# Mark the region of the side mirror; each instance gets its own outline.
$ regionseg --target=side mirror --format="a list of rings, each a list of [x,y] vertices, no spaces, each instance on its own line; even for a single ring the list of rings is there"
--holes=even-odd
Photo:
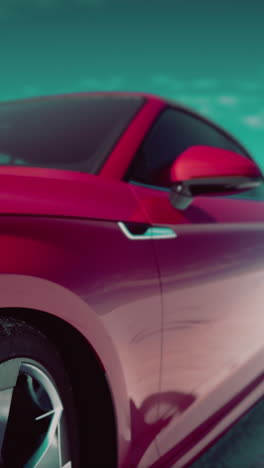
[[[172,186],[170,200],[173,206],[178,209],[183,210],[189,206],[195,196],[202,195],[212,196],[221,195],[228,195],[248,190],[256,187],[264,181],[263,177],[257,165],[251,159],[231,151],[208,146],[194,146],[189,148],[178,156],[170,169],[170,177]]]

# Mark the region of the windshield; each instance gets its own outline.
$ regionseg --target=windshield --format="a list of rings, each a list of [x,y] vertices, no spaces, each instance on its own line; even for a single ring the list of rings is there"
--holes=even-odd
[[[0,103],[0,165],[22,165],[37,167],[74,170],[93,174],[97,173],[117,141],[144,102],[143,98],[139,96],[93,94],[80,96],[68,95],[34,99],[28,99]]]

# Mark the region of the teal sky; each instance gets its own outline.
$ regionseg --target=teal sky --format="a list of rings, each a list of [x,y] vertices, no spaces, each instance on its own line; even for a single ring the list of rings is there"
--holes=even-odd
[[[259,0],[232,3],[228,0],[110,0],[0,0],[0,55],[1,59],[0,76],[0,100],[69,91],[110,90],[140,90],[156,93],[179,101],[215,120],[232,132],[246,145],[264,170],[264,28],[263,24],[264,8]]]

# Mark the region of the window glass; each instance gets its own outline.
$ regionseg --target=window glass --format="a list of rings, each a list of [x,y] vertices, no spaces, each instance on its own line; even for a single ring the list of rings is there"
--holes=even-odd
[[[122,133],[145,101],[139,96],[98,95],[92,95],[51,97],[36,99],[28,99],[0,103],[0,165],[21,165],[74,170],[96,174]]]

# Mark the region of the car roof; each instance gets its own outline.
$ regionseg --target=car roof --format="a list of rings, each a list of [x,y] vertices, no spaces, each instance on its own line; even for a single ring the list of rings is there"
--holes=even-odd
[[[18,102],[25,101],[33,101],[52,100],[67,99],[79,97],[106,96],[110,96],[108,97],[114,96],[118,97],[143,98],[148,101],[152,101],[165,103],[169,101],[160,96],[154,94],[142,92],[130,91],[84,91],[82,92],[75,92],[59,93],[48,95],[37,96],[33,96],[11,99],[3,101],[0,101],[1,104],[5,104]]]

